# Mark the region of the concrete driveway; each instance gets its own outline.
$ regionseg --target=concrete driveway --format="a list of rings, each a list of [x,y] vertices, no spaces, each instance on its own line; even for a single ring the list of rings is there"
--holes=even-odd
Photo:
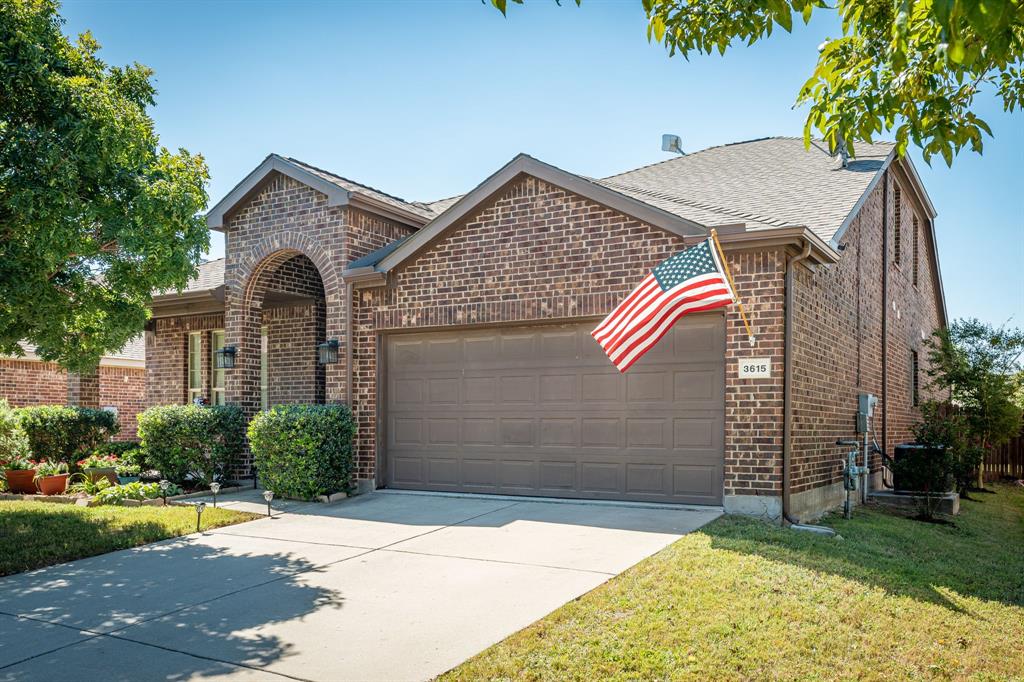
[[[717,510],[386,492],[378,492],[331,506],[276,502],[274,517],[0,579],[0,680],[177,680],[219,677],[244,680],[411,680],[433,678],[720,515]],[[254,491],[222,501],[222,506],[266,511]]]

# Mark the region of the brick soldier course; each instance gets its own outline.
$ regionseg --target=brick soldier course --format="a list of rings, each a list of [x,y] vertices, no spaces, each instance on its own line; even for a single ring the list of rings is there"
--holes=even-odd
[[[349,402],[357,422],[357,475],[364,487],[385,485],[388,466],[385,402],[380,394],[389,360],[381,351],[398,334],[594,322],[609,312],[655,264],[716,228],[757,337],[751,347],[735,306],[724,309],[724,419],[717,501],[730,510],[778,518],[782,511],[786,408],[786,371],[790,373],[789,481],[790,513],[808,520],[841,500],[840,454],[833,441],[853,437],[858,392],[881,395],[876,430],[888,447],[910,438],[909,428],[917,416],[911,353],[918,352],[918,373],[924,375],[923,339],[946,321],[932,227],[934,211],[909,161],[896,158],[891,144],[866,145],[847,166],[815,147],[806,152],[800,139],[770,138],[714,148],[594,182],[521,155],[467,195],[432,203],[408,202],[300,162],[272,154],[208,213],[209,225],[226,233],[226,258],[206,265],[185,293],[157,295],[147,339],[147,404],[180,403],[188,399],[188,333],[203,331],[203,359],[212,359],[209,331],[224,329],[228,345],[236,347],[236,368],[226,371],[226,399],[253,415],[264,403]],[[740,359],[768,357],[774,370],[768,379],[739,379]],[[339,362],[323,366],[316,363],[316,345],[329,339],[339,341]],[[787,271],[791,276],[790,367],[786,367]],[[208,393],[212,363],[203,360],[203,387]],[[896,263],[894,228],[900,223],[900,262]]]

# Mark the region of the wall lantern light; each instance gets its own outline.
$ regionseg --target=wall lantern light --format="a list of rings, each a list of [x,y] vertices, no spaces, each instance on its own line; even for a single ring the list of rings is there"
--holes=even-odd
[[[215,369],[233,369],[235,366],[235,358],[237,350],[236,346],[226,346],[215,351]]]
[[[318,361],[320,365],[334,364],[338,363],[339,355],[339,342],[336,340],[329,340],[318,345]]]

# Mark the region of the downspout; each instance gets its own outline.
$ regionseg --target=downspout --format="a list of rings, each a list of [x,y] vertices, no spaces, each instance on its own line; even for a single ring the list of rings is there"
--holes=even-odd
[[[353,335],[352,329],[353,323],[353,308],[354,284],[350,282],[346,284],[345,325],[346,371],[346,387],[345,400],[351,410],[353,403],[353,349],[352,345]]]
[[[882,238],[882,304],[881,333],[882,337],[881,350],[882,365],[881,369],[882,429],[882,450],[888,452],[888,422],[887,418],[888,396],[888,318],[890,302],[889,294],[889,175],[888,169],[883,176]]]
[[[811,241],[805,241],[803,251],[798,255],[788,259],[785,276],[784,331],[784,410],[783,433],[783,526],[787,523],[794,529],[830,534],[835,534],[832,530],[824,527],[805,525],[791,515],[790,509],[792,456],[792,423],[793,347],[792,339],[793,323],[795,266],[809,257],[811,250]]]

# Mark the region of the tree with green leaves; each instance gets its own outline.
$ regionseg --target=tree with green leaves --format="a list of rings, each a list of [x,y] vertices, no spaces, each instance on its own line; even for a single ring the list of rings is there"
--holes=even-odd
[[[641,0],[648,19],[648,39],[663,44],[671,55],[723,53],[736,44],[750,45],[772,35],[778,27],[789,32],[797,21],[809,22],[816,12],[838,12],[842,34],[820,43],[817,66],[797,96],[796,103],[810,105],[804,131],[806,142],[817,132],[835,152],[841,145],[854,155],[857,140],[869,142],[879,134],[894,134],[901,155],[911,141],[922,149],[926,161],[939,154],[949,166],[957,153],[965,147],[981,153],[984,135],[992,136],[988,124],[973,112],[976,97],[986,89],[1000,99],[1006,111],[1015,111],[1024,101],[1024,2],[1020,0],[837,0],[833,4],[824,0]],[[507,0],[490,0],[502,13],[507,11]]]
[[[31,343],[43,359],[56,361],[74,372],[93,369],[103,354],[118,350],[145,327],[151,291],[184,287],[209,245],[209,233],[201,214],[207,200],[208,173],[203,157],[181,150],[174,154],[161,146],[146,108],[156,104],[152,70],[137,63],[124,67],[107,66],[98,56],[99,45],[88,32],[73,42],[62,33],[63,23],[54,0],[0,0],[0,354],[21,355],[20,341]]]
[[[998,328],[975,319],[956,320],[948,329],[937,330],[929,341],[929,367],[927,371],[932,390],[947,396],[952,406],[962,414],[971,444],[988,452],[1001,445],[1020,432],[1022,411],[1019,405],[1019,374],[1021,370],[1021,356],[1024,351],[1024,332],[1018,329]],[[984,466],[977,466],[977,487],[984,488]]]

